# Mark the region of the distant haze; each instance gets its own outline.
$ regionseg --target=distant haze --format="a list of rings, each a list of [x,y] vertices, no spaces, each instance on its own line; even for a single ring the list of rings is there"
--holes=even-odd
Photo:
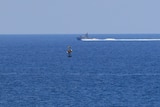
[[[148,34],[149,33],[160,33],[160,0],[0,0],[0,34],[74,34],[85,33],[87,32],[93,34],[124,34],[129,33],[133,34],[144,33]]]

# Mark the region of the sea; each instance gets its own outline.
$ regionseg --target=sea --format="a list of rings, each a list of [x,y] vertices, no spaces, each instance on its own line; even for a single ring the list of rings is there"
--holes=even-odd
[[[84,42],[76,39],[80,34],[33,34],[28,35],[26,34],[20,35],[22,34],[5,35],[1,34],[0,37],[0,107],[159,107],[160,105],[160,41],[110,41]],[[160,34],[89,34],[90,37],[100,38],[141,39],[160,39]],[[71,46],[72,50],[72,57],[68,57],[66,51],[68,46]]]

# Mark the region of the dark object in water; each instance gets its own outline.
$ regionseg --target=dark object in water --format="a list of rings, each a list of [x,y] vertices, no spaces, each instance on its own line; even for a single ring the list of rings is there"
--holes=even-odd
[[[68,57],[72,57],[71,53],[70,55],[69,53]]]
[[[68,50],[67,51],[68,57],[72,57],[71,52],[72,54],[72,50],[70,46],[68,46]]]

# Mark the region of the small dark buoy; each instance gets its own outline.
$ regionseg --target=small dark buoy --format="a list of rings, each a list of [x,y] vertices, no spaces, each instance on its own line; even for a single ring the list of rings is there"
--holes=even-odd
[[[68,57],[72,57],[71,52],[72,54],[72,51],[71,46],[68,46],[68,50],[67,51]]]

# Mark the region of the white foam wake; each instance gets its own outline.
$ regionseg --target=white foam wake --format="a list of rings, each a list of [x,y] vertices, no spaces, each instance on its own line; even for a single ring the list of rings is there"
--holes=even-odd
[[[82,39],[82,41],[160,41],[160,39],[156,39],[154,38],[155,39],[151,38],[143,38],[129,39],[121,39],[109,38],[103,39],[99,39],[93,38],[95,39]]]

